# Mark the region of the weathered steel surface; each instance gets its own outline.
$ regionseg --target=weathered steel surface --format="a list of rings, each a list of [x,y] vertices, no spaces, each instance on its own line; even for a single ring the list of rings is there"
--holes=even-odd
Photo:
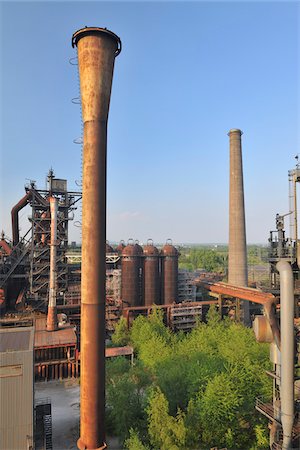
[[[143,303],[147,306],[161,303],[160,294],[159,271],[159,252],[157,248],[152,243],[148,241],[147,247],[146,245],[143,250],[144,260],[144,281],[143,285],[144,301]]]
[[[273,294],[256,290],[252,288],[246,287],[237,286],[227,283],[220,282],[216,283],[202,282],[198,284],[200,284],[208,290],[215,293],[227,295],[232,297],[250,301],[256,303],[262,304],[263,305],[270,302],[275,302],[276,298]]]
[[[141,296],[141,270],[142,266],[140,246],[134,245],[133,243],[129,243],[122,251],[122,257],[121,262],[122,266],[121,291],[121,297],[124,303],[131,306],[137,306],[142,304]]]
[[[49,201],[50,203],[51,222],[50,243],[50,262],[49,285],[49,299],[47,319],[47,330],[52,331],[56,330],[58,326],[57,317],[56,303],[57,289],[57,272],[56,268],[57,250],[57,220],[58,200],[54,197],[50,197]]]
[[[107,123],[115,56],[120,52],[120,40],[116,35],[104,29],[92,27],[79,30],[72,36],[72,46],[77,45],[81,95],[82,113],[84,125],[83,148],[83,186],[82,209],[82,267],[81,290],[81,391],[80,418],[80,437],[77,444],[80,449],[97,449],[105,446],[104,416],[105,408],[105,300],[106,262],[106,169],[107,147]]]
[[[125,244],[123,240],[122,239],[116,248],[116,251],[118,254],[122,254],[123,249],[125,248]]]
[[[177,302],[178,298],[178,251],[172,244],[167,242],[164,246],[161,251],[161,265],[162,303],[167,304],[174,302]]]
[[[1,240],[0,238],[0,248],[3,248],[4,252],[4,254],[8,256],[12,253],[12,249],[9,244],[8,244],[4,238],[4,236]]]
[[[12,208],[11,213],[12,226],[13,244],[14,246],[18,244],[19,240],[19,221],[18,214],[21,209],[26,206],[28,202],[32,195],[32,194],[31,190],[25,194],[25,196],[20,199],[18,203]]]
[[[105,351],[105,356],[108,357],[124,356],[128,356],[133,354],[133,347],[129,346],[125,346],[123,347],[116,347],[106,348]]]
[[[77,342],[76,334],[74,328],[67,324],[64,328],[60,328],[55,331],[47,331],[46,326],[46,318],[39,318],[41,319],[36,319],[35,324],[34,347],[37,348],[56,346],[75,345]]]
[[[6,303],[6,294],[4,289],[2,288],[0,288],[0,309],[5,307]]]
[[[106,254],[114,253],[115,252],[113,248],[113,247],[110,246],[108,242],[106,242]]]

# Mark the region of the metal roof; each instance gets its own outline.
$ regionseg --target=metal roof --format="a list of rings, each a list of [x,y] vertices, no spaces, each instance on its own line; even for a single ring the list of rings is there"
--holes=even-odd
[[[75,345],[77,341],[76,333],[75,332],[74,327],[72,327],[68,324],[65,326],[55,331],[46,331],[46,318],[38,318],[35,322],[35,335],[34,346],[35,348],[48,347],[56,347],[70,345]]]
[[[32,349],[33,341],[32,335],[33,331],[32,327],[22,328],[7,328],[0,330],[0,352],[4,353],[4,352],[27,351]]]

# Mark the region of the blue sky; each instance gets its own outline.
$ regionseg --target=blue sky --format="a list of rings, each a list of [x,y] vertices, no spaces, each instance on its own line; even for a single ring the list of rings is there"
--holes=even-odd
[[[288,213],[288,186],[287,171],[294,166],[294,156],[299,152],[299,4],[294,2],[122,2],[1,2],[1,206],[0,227],[11,235],[10,210],[23,194],[26,179],[34,179],[42,189],[45,185],[45,176],[52,165],[57,177],[68,179],[69,188],[74,189],[81,174],[81,147],[72,143],[81,133],[80,107],[71,103],[71,99],[79,95],[77,68],[69,64],[69,59],[77,55],[71,44],[72,33],[85,25],[107,27],[121,37],[123,50],[116,60],[109,120],[108,149],[108,239],[116,241],[133,237],[143,242],[148,238],[160,243],[170,237],[175,242],[228,242],[228,187],[229,157],[227,132],[231,128],[242,128],[247,238],[249,243],[267,241],[269,229],[274,229],[275,213]],[[27,231],[29,210],[21,212],[21,234]],[[79,241],[79,229],[70,224],[70,238]]]

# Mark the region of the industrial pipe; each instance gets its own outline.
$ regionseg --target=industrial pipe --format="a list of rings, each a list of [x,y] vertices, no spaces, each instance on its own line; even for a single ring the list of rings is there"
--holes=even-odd
[[[280,388],[281,408],[281,420],[283,431],[283,441],[282,448],[286,450],[291,449],[292,441],[292,433],[294,418],[294,295],[293,274],[291,266],[287,261],[282,259],[275,265],[280,275],[280,303],[281,341],[281,384]]]
[[[228,283],[239,286],[248,286],[247,256],[246,238],[245,215],[244,196],[243,177],[242,154],[241,137],[242,131],[238,129],[231,129],[228,133],[230,141],[230,181],[229,204],[229,241],[228,264]],[[243,302],[244,323],[248,324],[250,320],[249,307],[249,303]]]
[[[281,347],[280,329],[279,328],[276,316],[275,307],[275,306],[274,302],[270,301],[264,304],[264,308],[265,314],[270,326],[273,335],[273,339],[279,351],[280,351]]]
[[[13,207],[11,211],[12,229],[13,244],[14,246],[18,244],[19,242],[19,221],[18,214],[20,210],[26,206],[33,197],[33,192],[36,198],[37,197],[38,201],[45,206],[47,206],[47,202],[32,186],[27,192],[24,197],[21,198],[17,204]]]
[[[12,208],[11,212],[12,228],[12,232],[13,244],[14,246],[18,244],[19,242],[19,221],[18,214],[21,209],[27,205],[32,195],[32,191],[28,191],[25,196],[20,199],[18,203]]]
[[[57,254],[57,198],[51,196],[49,200],[50,202],[51,225],[50,256],[50,263],[49,286],[49,299],[47,319],[47,331],[54,331],[58,328],[57,313],[56,305],[57,289],[57,272],[56,268]]]
[[[82,114],[84,125],[83,149],[82,222],[82,267],[81,290],[81,361],[80,418],[80,437],[77,443],[79,449],[106,449],[104,424],[105,402],[105,308],[106,294],[105,290],[106,276],[106,166],[107,144],[107,123],[115,57],[121,52],[121,43],[119,37],[106,29],[94,27],[77,30],[72,37],[72,46],[77,46],[81,96]]]

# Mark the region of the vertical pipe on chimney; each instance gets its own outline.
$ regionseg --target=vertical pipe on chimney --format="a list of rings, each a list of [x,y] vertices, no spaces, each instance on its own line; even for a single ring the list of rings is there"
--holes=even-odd
[[[51,223],[50,230],[51,228],[50,237],[50,264],[49,287],[49,299],[47,319],[47,331],[54,331],[58,328],[57,319],[56,299],[57,295],[57,272],[56,268],[57,252],[57,198],[54,197],[50,197],[50,205]]]
[[[107,124],[115,56],[120,53],[121,40],[113,33],[105,29],[92,27],[79,30],[72,35],[72,46],[77,45],[83,122],[84,126],[83,149],[83,186],[82,209],[82,267],[81,290],[81,362],[80,437],[77,443],[79,449],[106,449],[104,424],[105,404],[105,307],[106,295],[105,291],[106,273],[106,165],[107,143]]]
[[[228,283],[239,286],[248,286],[247,256],[245,218],[244,196],[243,179],[242,152],[241,139],[242,131],[238,129],[231,129],[228,134],[230,141],[230,181],[229,204],[229,248],[228,271]],[[249,324],[249,306],[248,302],[243,302],[244,322]]]
[[[292,448],[292,431],[294,419],[294,292],[293,273],[290,263],[285,260],[281,260],[277,263],[276,268],[280,275],[280,312],[281,356],[281,377],[280,388],[281,410],[281,420],[283,432],[283,441],[282,448],[286,450]]]

